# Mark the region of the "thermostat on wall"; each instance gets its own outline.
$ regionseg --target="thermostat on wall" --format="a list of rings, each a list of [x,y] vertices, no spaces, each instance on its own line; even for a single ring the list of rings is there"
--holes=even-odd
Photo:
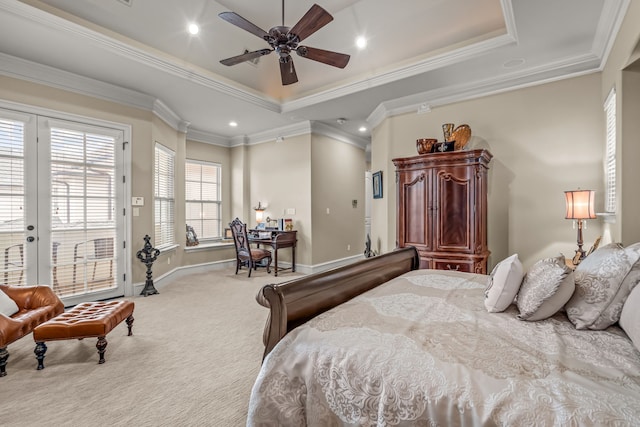
[[[144,197],[132,197],[132,206],[144,206]]]

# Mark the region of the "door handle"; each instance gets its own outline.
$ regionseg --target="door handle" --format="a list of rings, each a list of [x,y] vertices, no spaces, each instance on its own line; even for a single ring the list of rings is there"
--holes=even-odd
[[[27,242],[32,242],[36,239],[32,236],[29,236],[26,238]]]

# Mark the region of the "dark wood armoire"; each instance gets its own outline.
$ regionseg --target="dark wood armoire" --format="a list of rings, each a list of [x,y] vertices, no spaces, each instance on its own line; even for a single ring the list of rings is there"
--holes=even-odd
[[[397,242],[396,247],[416,246],[420,257],[420,268],[445,269],[485,274],[487,270],[487,260],[490,253],[487,244],[487,181],[488,165],[492,157],[490,152],[484,149],[437,153],[392,159],[396,169],[397,195]]]

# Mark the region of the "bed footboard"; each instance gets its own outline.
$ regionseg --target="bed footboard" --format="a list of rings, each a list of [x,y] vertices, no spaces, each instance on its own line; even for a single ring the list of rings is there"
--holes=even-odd
[[[270,352],[280,339],[293,329],[319,314],[324,312],[404,273],[419,268],[418,253],[414,247],[406,247],[383,255],[363,260],[341,267],[303,277],[279,284],[265,285],[259,292],[256,298],[260,304],[270,309],[263,336],[265,350],[263,358]]]

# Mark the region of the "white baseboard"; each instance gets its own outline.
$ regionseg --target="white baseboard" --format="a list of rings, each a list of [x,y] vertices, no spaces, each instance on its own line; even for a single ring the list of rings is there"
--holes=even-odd
[[[236,263],[235,259],[226,260],[187,266],[181,266],[169,271],[158,277],[153,279],[155,288],[159,289],[171,282],[184,276],[195,273],[209,272],[219,270],[230,268],[234,268]],[[328,270],[349,264],[364,258],[362,254],[354,256],[335,260],[319,264],[313,265],[296,264],[296,272],[303,274],[311,274]],[[133,283],[133,295],[139,295],[144,288],[145,282]],[[292,263],[280,262],[278,265],[284,268],[290,268]]]

